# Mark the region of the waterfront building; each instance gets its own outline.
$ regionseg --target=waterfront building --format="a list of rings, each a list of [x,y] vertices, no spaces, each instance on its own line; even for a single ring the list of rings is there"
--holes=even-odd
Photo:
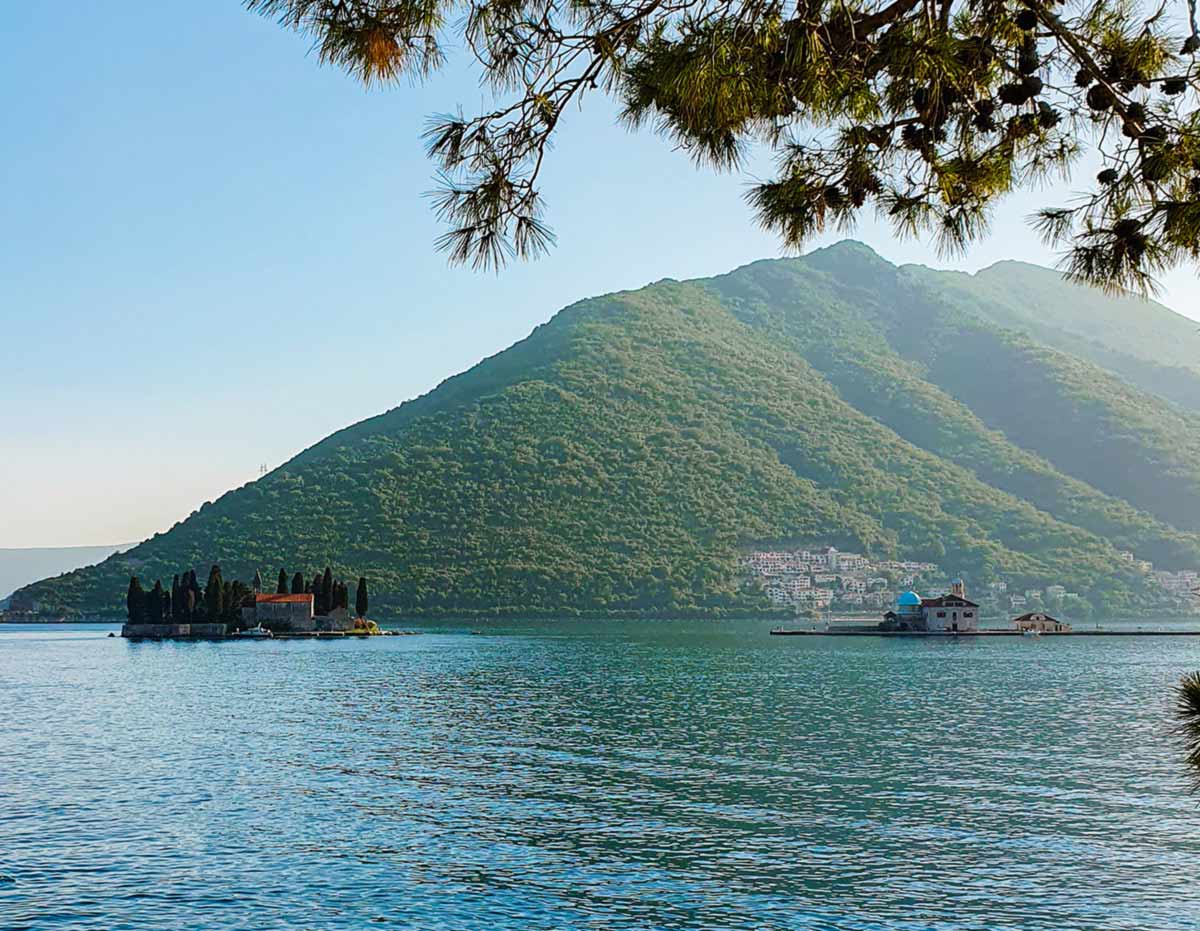
[[[926,629],[931,631],[952,632],[975,631],[978,627],[978,605],[962,596],[952,593],[943,596],[922,600],[922,609],[925,619]]]
[[[894,609],[885,614],[882,627],[893,630],[948,633],[967,632],[978,630],[979,605],[965,598],[965,588],[962,581],[957,579],[952,582],[948,593],[937,597],[922,598],[914,591],[905,592],[898,597]]]
[[[278,594],[256,593],[252,604],[248,602],[242,608],[243,623],[248,627],[262,626],[272,630],[292,632],[335,631],[345,631],[353,629],[353,620],[346,608],[334,608],[324,615],[315,615],[315,597],[312,593],[300,594]]]
[[[1042,612],[1030,612],[1013,619],[1013,626],[1022,631],[1051,632],[1056,633],[1071,632],[1071,624],[1056,619]]]
[[[255,593],[253,604],[242,607],[243,621],[249,626],[264,626],[297,631],[310,631],[314,629],[314,594],[277,594]]]
[[[920,596],[915,591],[907,591],[900,594],[897,598],[894,608],[886,613],[881,627],[885,629],[908,631],[925,630]]]

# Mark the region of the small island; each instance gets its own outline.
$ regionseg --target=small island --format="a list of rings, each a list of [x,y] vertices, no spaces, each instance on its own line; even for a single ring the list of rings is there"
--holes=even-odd
[[[369,602],[366,577],[358,577],[353,614],[349,606],[349,586],[333,576],[330,566],[307,582],[299,571],[289,579],[286,570],[280,569],[275,593],[264,592],[261,575],[257,570],[250,586],[239,580],[224,581],[219,565],[213,565],[203,590],[193,569],[174,576],[168,591],[159,579],[150,590],[145,589],[137,576],[131,576],[126,599],[128,617],[120,636],[130,639],[204,639],[339,636],[370,636],[384,633],[376,623],[366,618]]]

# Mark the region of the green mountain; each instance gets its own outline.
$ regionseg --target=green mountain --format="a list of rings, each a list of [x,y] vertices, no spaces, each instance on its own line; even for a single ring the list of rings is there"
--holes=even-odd
[[[1001,576],[1020,589],[1062,581],[1108,611],[1145,604],[1154,596],[1144,576],[1117,555],[1125,549],[1167,568],[1200,567],[1200,368],[1192,361],[1196,325],[1155,304],[1113,299],[1069,285],[1047,270],[1006,262],[973,276],[891,265],[860,244],[844,243],[797,259],[758,262],[714,279],[662,283],[573,304],[521,342],[415,400],[332,435],[266,476],[205,505],[182,523],[103,563],[30,586],[43,602],[86,611],[119,611],[129,574],[148,580],[219,561],[227,577],[333,567],[336,574],[369,576],[377,606],[410,614],[747,612],[766,607],[762,592],[743,578],[737,559],[748,545],[821,542],[875,554],[934,561],[976,583]]]
[[[4,598],[19,587],[46,576],[97,563],[116,552],[130,548],[133,544],[124,545],[22,548],[0,548],[0,598]]]

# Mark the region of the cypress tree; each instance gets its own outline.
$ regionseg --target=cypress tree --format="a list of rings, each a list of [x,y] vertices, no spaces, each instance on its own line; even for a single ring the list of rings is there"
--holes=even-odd
[[[173,617],[181,618],[184,614],[181,583],[179,574],[175,574],[172,581],[171,592],[171,612]]]
[[[334,583],[331,569],[328,565],[324,571],[321,581],[320,596],[322,607],[321,614],[328,615],[333,608],[334,604]]]
[[[195,619],[200,611],[204,600],[204,595],[199,585],[197,577],[194,569],[189,571],[189,588],[192,594],[191,607],[189,614],[189,619]]]
[[[349,595],[348,586],[343,582],[339,581],[338,586],[337,608],[349,611]]]
[[[155,585],[150,594],[147,600],[149,611],[146,619],[148,623],[157,624],[162,623],[163,619],[163,603],[164,591],[161,580],[156,580]]]
[[[127,610],[129,622],[135,624],[144,622],[145,612],[145,593],[137,576],[131,576],[127,594]]]
[[[276,594],[287,594],[289,590],[287,575],[285,570],[282,567],[279,571]]]
[[[305,582],[303,576],[300,572],[296,572],[292,578],[291,587],[291,594],[305,594]]]
[[[165,623],[173,623],[174,617],[172,594],[164,589],[161,594],[162,614],[162,618]]]
[[[360,577],[358,581],[355,604],[356,615],[361,618],[366,616],[369,602],[368,598],[367,581],[365,577]]]
[[[252,584],[252,590],[257,593],[262,592],[263,587],[263,583],[261,575],[258,569],[256,569]]]
[[[185,592],[184,596],[185,600],[184,605],[184,615],[189,621],[195,616],[196,610],[196,594],[192,589],[188,588]]]
[[[219,566],[215,564],[211,567],[205,594],[205,599],[208,618],[210,622],[217,622],[222,614],[223,606],[223,584]]]

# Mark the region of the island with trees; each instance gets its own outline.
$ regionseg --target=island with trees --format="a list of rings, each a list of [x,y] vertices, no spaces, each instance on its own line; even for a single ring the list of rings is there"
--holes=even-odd
[[[348,584],[334,577],[330,566],[307,581],[300,571],[290,577],[281,567],[274,592],[264,592],[261,574],[257,570],[250,586],[239,580],[224,580],[219,564],[210,568],[206,584],[202,588],[194,569],[173,576],[169,590],[158,579],[148,591],[137,576],[130,577],[126,598],[127,620],[122,629],[122,636],[132,639],[218,639],[249,634],[278,636],[367,635],[383,633],[377,624],[366,617],[369,605],[367,579],[359,576],[352,612]]]

